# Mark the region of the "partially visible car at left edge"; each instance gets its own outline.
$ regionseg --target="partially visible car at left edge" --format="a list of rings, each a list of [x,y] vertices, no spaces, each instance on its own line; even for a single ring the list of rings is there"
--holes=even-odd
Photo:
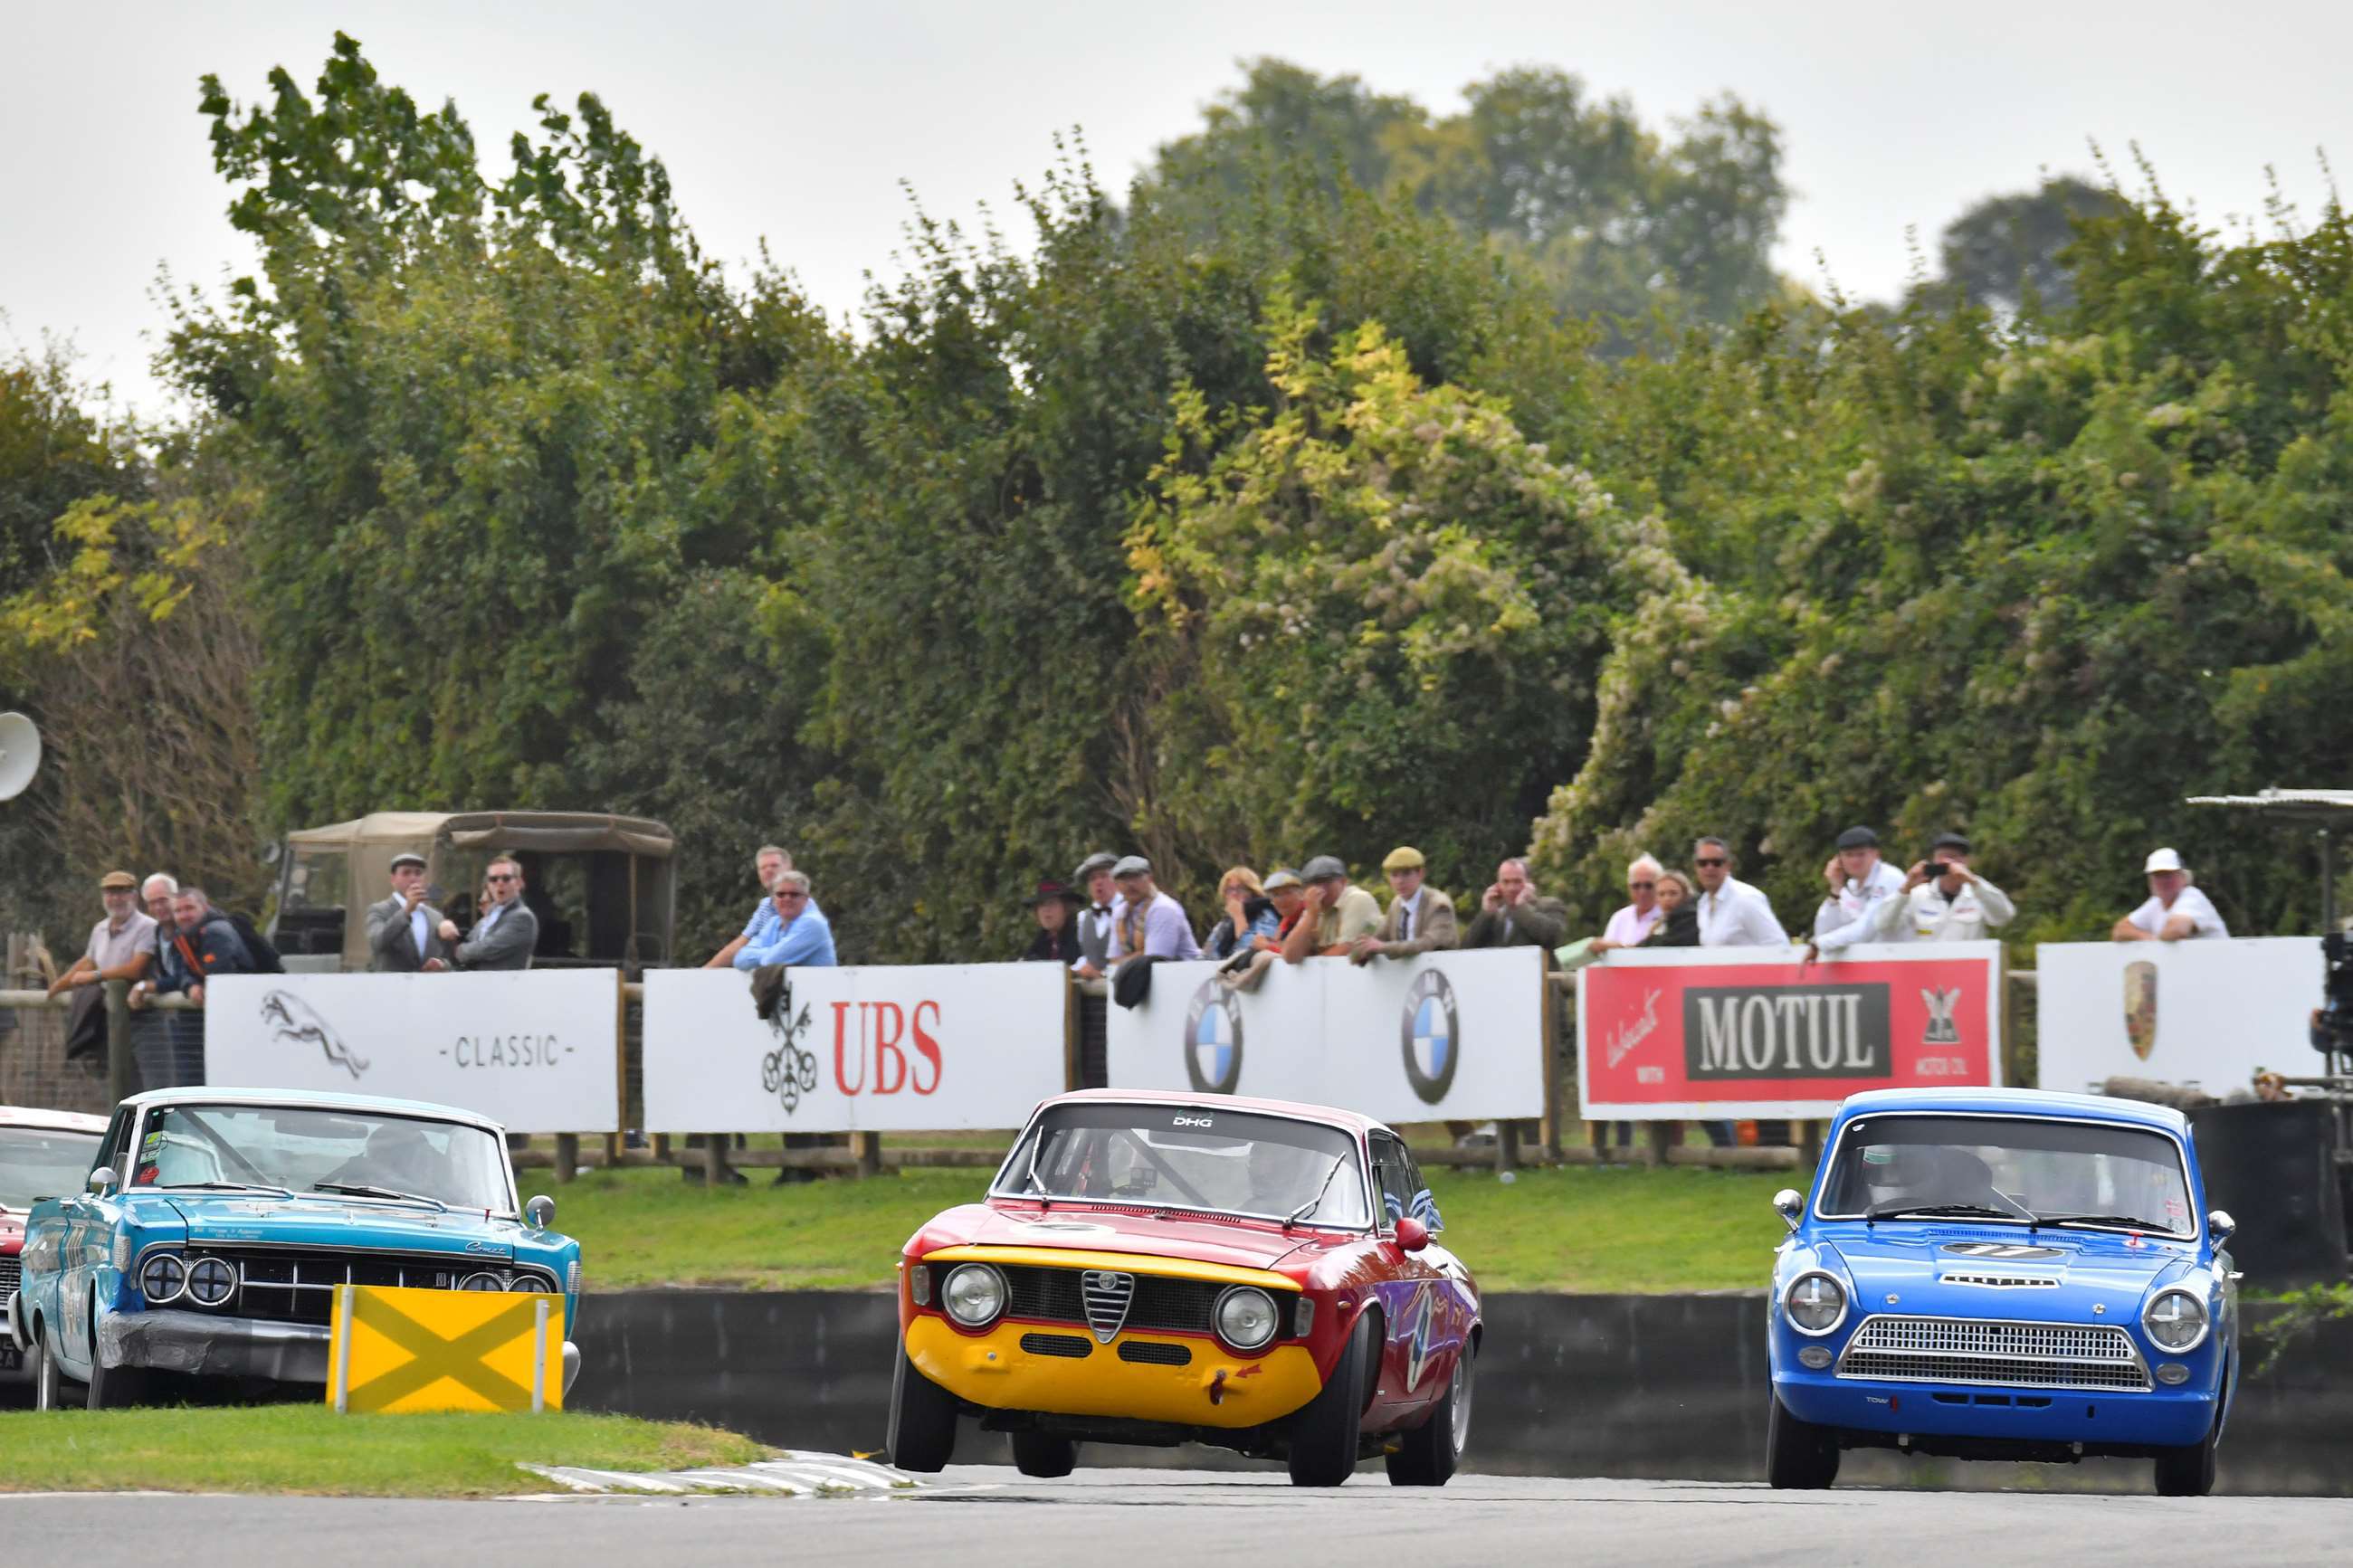
[[[21,1382],[28,1375],[25,1357],[13,1338],[12,1325],[21,1273],[20,1257],[27,1215],[36,1201],[77,1192],[92,1164],[108,1121],[105,1117],[27,1107],[0,1106],[0,1384]]]

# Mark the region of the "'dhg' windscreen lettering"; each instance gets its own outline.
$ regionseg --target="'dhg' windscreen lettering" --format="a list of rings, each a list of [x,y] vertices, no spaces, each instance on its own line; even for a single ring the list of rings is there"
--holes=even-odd
[[[1688,987],[1683,996],[1686,1071],[1690,1079],[1893,1078],[1889,993],[1884,983],[1792,987]]]

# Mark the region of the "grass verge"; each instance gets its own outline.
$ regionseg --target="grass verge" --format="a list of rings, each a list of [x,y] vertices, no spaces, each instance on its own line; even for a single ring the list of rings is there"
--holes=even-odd
[[[985,1172],[912,1169],[863,1181],[839,1178],[778,1186],[756,1171],[746,1186],[704,1191],[668,1169],[590,1172],[561,1191],[557,1226],[583,1240],[589,1289],[612,1289],[675,1284],[775,1289],[876,1289],[889,1283],[898,1249],[919,1225],[941,1209],[979,1198],[987,1182]],[[1429,1173],[1447,1223],[1446,1244],[1470,1265],[1486,1289],[1647,1293],[1764,1287],[1783,1227],[1768,1207],[1771,1193],[1790,1183],[1790,1173],[1725,1172],[1697,1168],[1566,1167],[1523,1171],[1510,1186],[1485,1172]]]
[[[450,1498],[484,1497],[544,1489],[544,1484],[514,1468],[522,1461],[628,1470],[654,1470],[754,1461],[770,1450],[734,1433],[691,1424],[650,1422],[613,1415],[338,1415],[320,1405],[221,1409],[185,1408],[88,1412],[0,1411],[0,1490],[152,1490]]]

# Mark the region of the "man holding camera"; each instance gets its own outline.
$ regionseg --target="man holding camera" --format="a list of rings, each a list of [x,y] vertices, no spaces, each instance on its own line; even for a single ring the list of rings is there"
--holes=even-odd
[[[1836,852],[1823,871],[1831,891],[1818,909],[1808,956],[1874,939],[1875,919],[1884,905],[1898,900],[1906,879],[1883,859],[1874,830],[1859,825],[1841,833],[1836,842]]]
[[[1873,933],[1866,940],[1883,942],[1959,942],[1981,940],[2014,918],[2014,905],[2006,894],[1969,868],[1970,842],[1959,833],[1947,832],[1932,842],[1927,857],[1909,868],[1904,880],[1901,898],[1883,900],[1873,914]]]

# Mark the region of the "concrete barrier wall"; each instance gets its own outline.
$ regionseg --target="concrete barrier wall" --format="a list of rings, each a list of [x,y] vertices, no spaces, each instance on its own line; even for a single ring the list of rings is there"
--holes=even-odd
[[[1503,1293],[1490,1297],[1469,1469],[1496,1473],[1747,1481],[1761,1478],[1767,1383],[1763,1296],[1588,1296]],[[864,1452],[882,1447],[896,1329],[893,1300],[877,1292],[655,1291],[592,1295],[584,1305],[579,1337],[586,1363],[571,1407],[712,1422],[787,1447]],[[2353,1495],[2353,1321],[2337,1321],[2299,1343],[2271,1376],[2253,1378],[2239,1396],[2223,1447],[2220,1489],[2238,1493]],[[2147,1490],[2147,1463],[2095,1460],[2073,1467],[1976,1465],[1862,1452],[1847,1455],[1842,1483]],[[1214,1450],[1089,1449],[1097,1463],[1258,1468]],[[958,1459],[1008,1461],[1004,1440],[967,1429]],[[2250,1341],[2249,1371],[2263,1358],[2263,1342]],[[2251,1329],[2273,1316],[2260,1306],[2247,1312]]]

